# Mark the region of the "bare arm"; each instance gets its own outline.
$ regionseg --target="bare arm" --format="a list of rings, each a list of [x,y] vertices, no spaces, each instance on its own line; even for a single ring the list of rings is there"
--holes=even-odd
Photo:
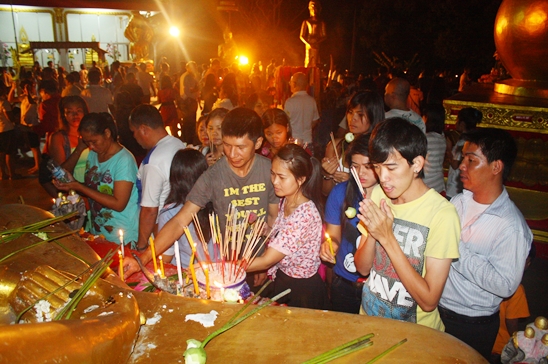
[[[114,181],[113,194],[109,195],[98,191],[76,181],[67,183],[61,183],[55,180],[54,181],[54,185],[61,190],[68,190],[72,189],[82,195],[84,195],[96,201],[103,206],[118,212],[120,212],[124,210],[130,198],[133,186],[133,182],[127,181]]]
[[[144,207],[142,206],[140,211],[139,218],[139,231],[138,236],[137,247],[140,248],[146,247],[148,243],[148,239],[153,231],[155,226],[159,208],[157,207]]]
[[[369,274],[374,260],[376,245],[375,239],[369,236],[362,235],[360,243],[358,248],[354,256],[354,261],[356,268],[361,275],[366,276]]]
[[[65,138],[61,132],[56,132],[51,136],[49,145],[48,150],[50,156],[57,164],[61,165],[68,157],[65,153],[63,146]]]
[[[191,202],[187,201],[182,208],[162,229],[155,239],[155,251],[156,255],[159,255],[166,251],[184,232],[184,227],[189,225],[192,220],[192,214],[197,213],[200,209],[200,207]],[[142,219],[143,209],[150,212],[154,209],[156,210],[156,214],[150,226],[154,226],[157,213],[157,208],[150,208],[142,207],[141,210],[139,230],[139,239],[138,246],[142,246],[146,246],[148,237],[152,231],[152,227],[149,227],[150,230],[147,236],[145,230],[141,236],[142,228]],[[139,267],[133,257],[126,256],[124,262],[124,270],[127,272],[128,276],[140,270]],[[152,260],[152,254],[149,246],[140,257],[141,261],[146,264]],[[142,237],[144,240],[142,245],[139,245]]]
[[[285,255],[273,248],[269,247],[261,257],[257,257],[246,269],[247,272],[262,271],[268,269],[283,259]]]

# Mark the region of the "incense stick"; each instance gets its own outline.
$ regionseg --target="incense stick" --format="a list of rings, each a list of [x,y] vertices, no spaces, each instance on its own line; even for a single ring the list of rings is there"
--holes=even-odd
[[[354,166],[353,166],[349,169],[351,169],[351,172],[354,179],[363,198],[367,197],[366,196],[365,192],[359,178],[359,176]]]
[[[337,163],[338,161],[340,171],[343,171],[343,166],[342,161],[339,157],[337,149],[337,147],[333,133],[332,131],[330,134],[330,136],[333,148],[336,157]]]

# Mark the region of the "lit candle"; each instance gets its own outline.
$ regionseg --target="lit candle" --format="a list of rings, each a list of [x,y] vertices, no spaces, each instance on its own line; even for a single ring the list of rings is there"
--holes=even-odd
[[[54,198],[52,198],[53,206],[53,208],[55,208],[57,204],[56,203],[56,199]]]
[[[158,268],[157,264],[155,251],[154,240],[151,235],[151,237],[149,237],[149,241],[152,255],[153,262],[154,272],[157,272]]]
[[[120,279],[123,281],[124,281],[124,274],[123,261],[124,259],[122,255],[122,253],[119,249],[118,256],[119,254],[119,268],[118,270]]]
[[[203,268],[205,276],[206,284],[206,294],[208,299],[212,298],[211,297],[210,290],[210,285],[209,272],[207,264],[205,264]]]
[[[189,266],[191,274],[192,281],[194,286],[195,295],[198,296],[199,294],[199,288],[196,276],[194,265],[194,259],[195,255],[194,252],[193,252],[190,258]]]
[[[330,252],[334,258],[335,262],[336,262],[335,254],[334,252],[332,240],[329,235],[330,234],[326,233],[325,236],[329,245],[330,251]]]
[[[174,246],[176,263],[178,278],[181,289],[183,286],[182,269],[181,267],[180,254],[178,241],[175,241]]]
[[[161,272],[160,276],[162,279],[165,278],[165,272],[164,267],[163,258],[160,254],[159,258],[160,264],[160,274]]]
[[[125,257],[124,238],[123,230],[119,228],[119,233],[120,245],[122,253],[122,257]]]

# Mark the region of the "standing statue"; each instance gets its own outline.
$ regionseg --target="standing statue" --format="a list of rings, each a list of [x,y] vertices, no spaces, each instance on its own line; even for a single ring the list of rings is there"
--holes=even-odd
[[[229,28],[226,28],[223,34],[224,43],[220,44],[218,47],[218,55],[224,67],[229,66],[235,61],[237,54],[237,48],[234,40],[233,35]]]
[[[130,41],[130,53],[134,61],[149,60],[150,50],[149,52],[150,43],[154,34],[153,29],[146,18],[136,11],[131,14],[132,16],[124,32],[124,36]]]
[[[319,54],[319,44],[326,39],[326,29],[325,24],[319,17],[321,10],[321,5],[319,1],[311,0],[309,3],[310,18],[302,22],[300,37],[301,41],[305,43],[306,47],[305,67],[315,67],[320,63]]]

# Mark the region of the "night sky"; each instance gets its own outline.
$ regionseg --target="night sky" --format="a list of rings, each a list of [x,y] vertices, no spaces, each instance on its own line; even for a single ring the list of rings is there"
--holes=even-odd
[[[405,62],[411,60],[417,53],[417,61],[413,67],[420,69],[448,69],[458,73],[467,65],[476,74],[488,73],[493,63],[494,42],[493,37],[493,23],[501,0],[322,0],[322,16],[327,26],[328,38],[321,46],[322,63],[329,63],[329,55],[333,56],[335,63],[340,70],[348,69],[353,65],[355,72],[371,73],[379,66],[374,61],[373,52],[384,52],[391,57],[396,57]],[[216,10],[217,0],[191,1],[177,4],[175,10],[167,13],[180,13],[174,17],[181,25],[185,34],[182,42],[186,47],[180,60],[194,59],[199,63],[207,62],[217,51],[217,45],[222,42],[222,31],[229,21],[240,52],[248,56],[251,63],[260,60],[266,65],[272,57],[279,61],[284,57],[290,65],[302,65],[304,57],[304,44],[298,39],[301,22],[308,17],[308,0],[263,0],[253,1],[243,0],[239,2],[240,12],[231,13],[230,20],[227,12],[220,12]],[[355,30],[354,58],[352,63],[352,48],[353,30]],[[172,47],[167,53],[172,54]]]

